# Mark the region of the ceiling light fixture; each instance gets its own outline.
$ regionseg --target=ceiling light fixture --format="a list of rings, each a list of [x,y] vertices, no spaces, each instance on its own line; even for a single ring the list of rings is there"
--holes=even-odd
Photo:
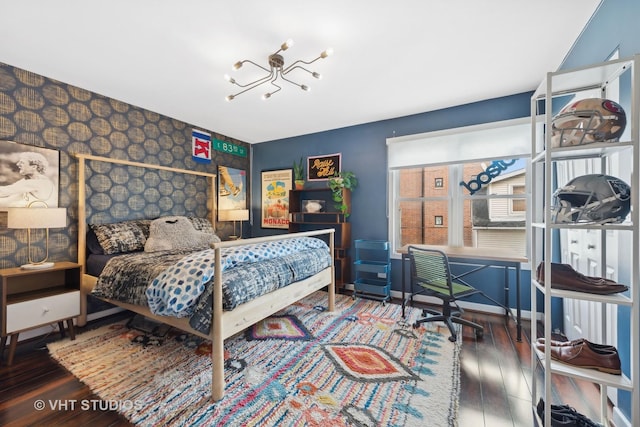
[[[233,66],[233,70],[238,70],[246,63],[252,64],[268,73],[267,75],[247,84],[241,84],[229,75],[225,75],[225,79],[231,83],[243,89],[238,93],[226,96],[226,100],[230,101],[242,94],[263,84],[269,82],[278,89],[266,93],[261,97],[264,101],[282,89],[276,82],[279,78],[301,88],[304,92],[311,89],[306,85],[297,83],[285,77],[290,72],[297,69],[303,70],[307,72],[317,79],[321,78],[321,74],[309,70],[300,64],[309,65],[320,59],[324,59],[333,53],[332,49],[328,49],[320,53],[318,57],[310,61],[299,60],[286,67],[283,56],[279,53],[289,49],[293,44],[293,40],[290,39],[281,45],[280,49],[268,56],[269,69],[249,60],[244,60],[236,62]]]

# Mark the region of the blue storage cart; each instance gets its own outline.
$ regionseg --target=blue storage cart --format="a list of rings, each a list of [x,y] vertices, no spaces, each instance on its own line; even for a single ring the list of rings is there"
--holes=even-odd
[[[377,300],[381,301],[383,304],[391,300],[390,289],[391,291],[391,275],[390,246],[388,241],[380,240],[368,240],[360,239],[354,241],[355,256],[354,267],[355,272],[354,289],[353,298],[359,297]]]

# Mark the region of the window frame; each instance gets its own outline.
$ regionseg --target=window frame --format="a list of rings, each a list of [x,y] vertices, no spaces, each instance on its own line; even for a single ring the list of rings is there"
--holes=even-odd
[[[531,201],[530,194],[530,151],[525,151],[521,142],[516,154],[487,158],[467,158],[462,160],[410,165],[406,164],[396,167],[388,167],[388,231],[393,258],[400,258],[401,228],[400,203],[406,201],[447,201],[447,218],[446,225],[443,217],[443,227],[447,227],[447,240],[449,246],[462,246],[464,242],[464,205],[471,200],[478,200],[482,198],[499,198],[520,199],[524,198],[526,207],[530,206]],[[496,196],[475,194],[471,195],[461,185],[448,185],[446,194],[416,198],[400,198],[400,171],[404,169],[443,166],[447,166],[449,171],[448,183],[457,183],[462,181],[464,164],[509,159],[525,159],[525,167],[524,194],[512,194]],[[441,146],[447,146],[442,141],[444,131],[454,139],[460,139],[477,127],[479,131],[513,125],[520,126],[526,121],[528,125],[527,135],[521,134],[520,138],[526,137],[530,144],[531,138],[531,117],[522,118],[468,127],[434,132],[434,140]],[[530,211],[525,208],[524,217],[513,221],[524,221],[525,241],[524,255],[529,257],[530,247],[530,230],[531,218]],[[431,142],[428,133],[419,135],[396,138],[399,142],[408,141],[407,149],[414,149],[416,141],[423,141],[427,144]],[[508,211],[512,211],[512,204],[510,200]],[[523,264],[523,268],[527,268],[528,264]],[[387,140],[387,146],[391,141]]]
[[[520,217],[526,217],[526,201],[525,197],[514,197],[510,199],[509,208],[509,215]],[[526,194],[526,184],[509,184],[509,194],[516,196],[520,195],[525,196]],[[517,200],[521,200],[525,198],[525,209],[514,210],[514,202]],[[513,189],[517,187],[523,187],[523,193],[515,193]],[[514,219],[515,222],[522,219]]]

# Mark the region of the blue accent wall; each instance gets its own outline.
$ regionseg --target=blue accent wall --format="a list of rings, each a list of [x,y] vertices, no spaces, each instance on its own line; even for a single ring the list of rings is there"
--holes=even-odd
[[[253,145],[252,178],[254,183],[259,183],[262,170],[289,168],[302,156],[342,153],[342,170],[355,172],[359,182],[358,186],[352,193],[352,213],[348,220],[352,223],[352,239],[388,239],[386,138],[402,136],[530,116],[530,105],[531,91],[430,112],[311,134]],[[502,279],[495,281],[496,271],[487,270],[474,276],[472,283],[502,301],[501,292]],[[252,193],[252,236],[260,236],[286,232],[282,230],[260,228],[260,190]],[[527,310],[530,305],[530,274],[526,270],[522,275],[522,307]],[[400,260],[392,260],[392,289],[401,290]],[[308,186],[326,186],[326,183],[307,183]],[[511,293],[511,305],[515,307],[515,292]]]

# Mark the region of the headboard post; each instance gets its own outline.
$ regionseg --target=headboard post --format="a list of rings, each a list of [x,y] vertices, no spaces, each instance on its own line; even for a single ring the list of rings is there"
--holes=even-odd
[[[211,197],[210,202],[210,217],[209,219],[215,232],[216,230],[216,216],[217,208],[216,201],[217,197],[216,188],[215,175],[209,177],[210,181],[210,189],[211,189],[210,193]]]
[[[79,157],[78,172],[78,228],[78,255],[77,260],[78,264],[83,265],[83,271],[86,259],[86,234],[87,230],[86,217],[86,192],[84,182],[85,184],[85,161],[83,157]]]
[[[87,291],[84,285],[83,287],[86,259],[86,211],[85,168],[85,161],[83,157],[78,157],[79,161],[78,168],[78,224],[77,263],[81,266],[80,303],[80,315],[77,320],[78,326],[85,326],[87,321]]]

